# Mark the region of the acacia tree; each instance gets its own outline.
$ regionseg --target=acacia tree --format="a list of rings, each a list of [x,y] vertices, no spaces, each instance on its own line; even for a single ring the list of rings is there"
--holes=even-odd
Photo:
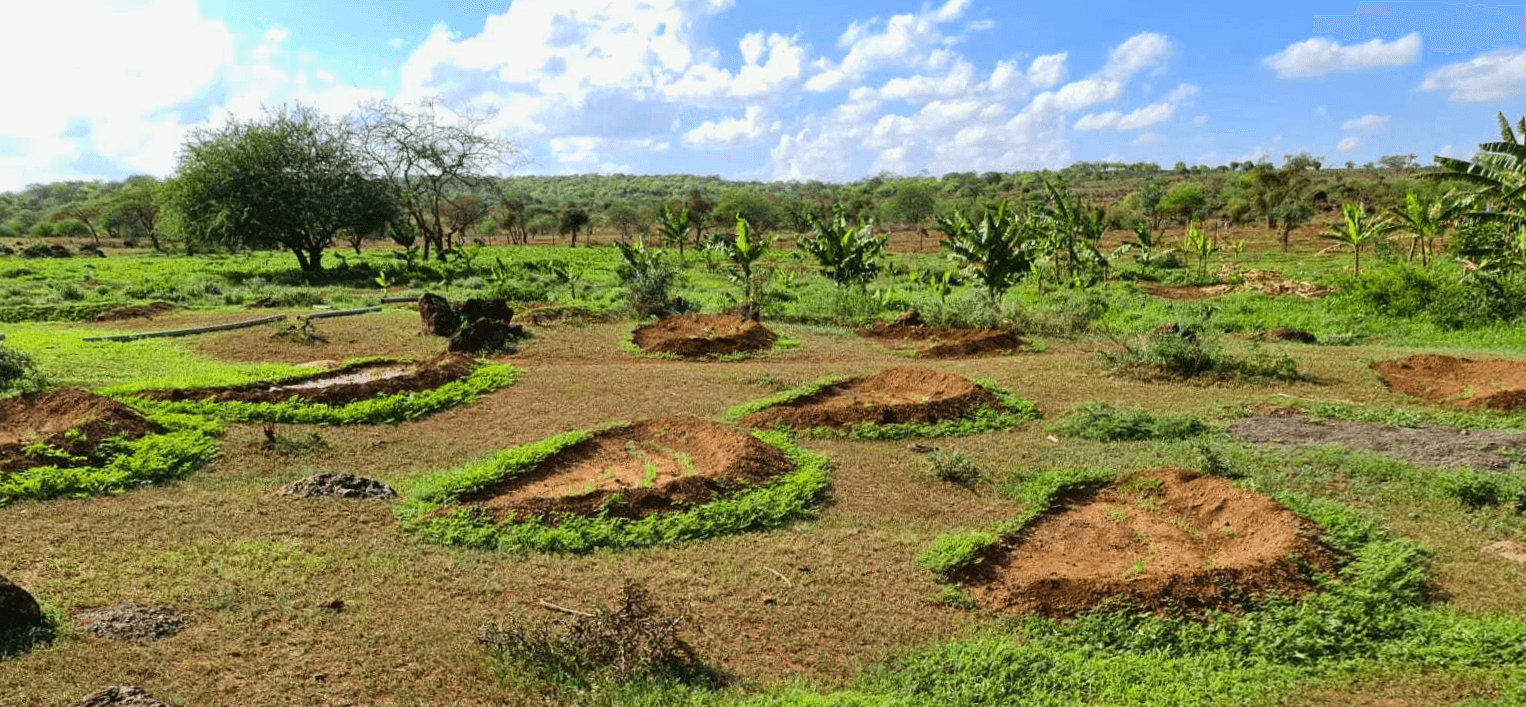
[[[149,237],[154,250],[161,250],[158,231],[161,196],[159,182],[151,176],[135,175],[127,179],[125,184],[113,194],[108,215],[109,221],[119,225],[132,233]]]
[[[509,140],[487,133],[493,114],[445,110],[430,98],[411,108],[404,108],[383,99],[363,104],[353,119],[363,151],[374,173],[384,177],[394,192],[407,218],[414,224],[423,241],[423,254],[427,258],[432,245],[439,261],[444,262],[454,236],[461,232],[451,227],[449,212],[457,207],[453,199],[467,192],[496,192],[493,175],[520,154],[516,146]]]
[[[303,272],[322,271],[322,254],[342,229],[374,233],[398,217],[398,203],[386,184],[367,177],[365,160],[346,122],[330,119],[307,106],[266,110],[262,118],[246,122],[231,120],[221,128],[194,130],[183,148],[176,177],[165,186],[167,213],[191,242],[237,247],[278,247],[293,251]]]

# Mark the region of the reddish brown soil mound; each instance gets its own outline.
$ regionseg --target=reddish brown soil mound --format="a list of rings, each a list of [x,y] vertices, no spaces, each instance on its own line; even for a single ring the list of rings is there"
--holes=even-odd
[[[1269,498],[1234,486],[1230,481],[1189,471],[1169,469],[1141,472],[1104,489],[1084,501],[1039,520],[998,557],[966,578],[980,602],[1010,612],[1068,616],[1118,597],[1149,610],[1229,608],[1248,596],[1280,595],[1297,596],[1314,588],[1299,563],[1329,569],[1334,563],[1313,537],[1314,527]]]
[[[96,321],[118,321],[138,318],[151,319],[156,316],[166,313],[175,309],[176,305],[169,302],[158,301],[143,305],[135,305],[125,306],[102,313],[96,317]]]
[[[171,401],[202,400],[256,402],[281,402],[294,399],[329,405],[341,405],[391,394],[429,390],[470,375],[472,366],[470,358],[448,355],[417,363],[370,363],[347,366],[315,375],[273,383],[259,383],[236,386],[193,389],[174,389],[143,391],[136,394],[149,399]]]
[[[1372,366],[1390,389],[1435,403],[1455,403],[1464,407],[1507,411],[1526,406],[1526,363],[1500,360],[1474,360],[1437,355],[1417,355],[1400,360],[1376,362]]]
[[[686,358],[695,358],[766,350],[772,346],[778,337],[774,333],[757,322],[735,315],[716,315],[686,314],[681,316],[668,317],[638,328],[633,333],[633,340],[637,347],[648,353],[670,354]]]
[[[500,520],[509,516],[553,518],[558,513],[593,514],[605,509],[611,516],[635,518],[706,502],[793,470],[793,465],[782,452],[735,428],[691,417],[678,417],[653,420],[599,432],[590,439],[557,452],[532,471],[462,499],[462,503],[477,505]]]
[[[999,407],[1000,403],[994,395],[962,376],[916,367],[895,367],[868,377],[853,379],[829,387],[814,395],[762,410],[742,418],[742,424],[760,428],[782,425],[798,429],[817,427],[845,427],[857,424],[931,423],[965,416],[981,405]]]
[[[890,348],[914,348],[919,358],[949,358],[975,356],[992,353],[1013,351],[1021,348],[1022,342],[1010,331],[995,329],[967,329],[879,322],[858,332],[861,337],[877,341]]]
[[[25,450],[28,446],[40,441],[69,455],[96,463],[95,450],[102,442],[113,437],[132,439],[164,431],[161,427],[146,420],[132,409],[113,400],[76,389],[57,389],[0,400],[0,475],[42,465],[71,465],[67,460],[47,455],[28,455]]]

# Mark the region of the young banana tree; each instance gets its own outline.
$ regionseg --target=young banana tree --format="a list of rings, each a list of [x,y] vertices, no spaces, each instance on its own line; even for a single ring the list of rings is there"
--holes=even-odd
[[[687,206],[682,207],[678,211],[674,211],[671,206],[665,204],[657,218],[657,223],[660,233],[661,243],[667,247],[677,246],[679,253],[679,261],[683,263],[685,242],[692,223],[691,212]]]
[[[1199,279],[1206,279],[1206,270],[1208,258],[1219,250],[1210,236],[1189,222],[1187,233],[1183,236],[1182,245],[1184,250],[1199,260]]]
[[[1393,221],[1393,231],[1412,237],[1407,260],[1413,261],[1418,252],[1423,266],[1428,266],[1430,253],[1437,240],[1444,236],[1456,221],[1460,202],[1450,193],[1442,197],[1423,197],[1416,192],[1408,191],[1403,208],[1393,208],[1388,212]]]
[[[1360,276],[1360,255],[1362,247],[1367,243],[1390,232],[1393,226],[1386,218],[1371,219],[1362,203],[1348,203],[1342,205],[1343,222],[1329,227],[1322,237],[1352,248],[1354,255],[1354,273]]]
[[[737,213],[734,238],[719,238],[713,241],[713,246],[722,252],[730,263],[732,280],[741,286],[744,304],[754,307],[761,307],[761,298],[762,280],[754,277],[754,266],[769,250],[771,243],[760,236],[753,234],[751,225],[745,218]]]
[[[813,213],[807,216],[813,233],[797,237],[796,241],[799,248],[817,261],[824,275],[839,287],[854,285],[864,288],[879,272],[881,268],[878,258],[883,254],[888,238],[873,235],[872,221],[861,220],[855,225],[850,222],[840,209],[836,209],[833,218],[825,221]]]
[[[946,235],[942,245],[965,272],[983,286],[993,307],[998,307],[1003,294],[1030,272],[1032,264],[1029,248],[1028,228],[1005,201],[994,210],[988,210],[978,223],[971,222],[963,213],[938,218],[939,227]]]

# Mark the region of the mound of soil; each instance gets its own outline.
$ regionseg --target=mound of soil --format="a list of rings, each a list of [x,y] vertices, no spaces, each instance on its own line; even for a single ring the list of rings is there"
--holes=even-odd
[[[78,618],[85,623],[84,632],[93,636],[118,640],[143,642],[177,635],[189,621],[188,617],[171,606],[146,607],[128,604],[120,604],[111,608],[80,612]]]
[[[648,353],[674,355],[686,358],[695,358],[767,350],[776,342],[777,336],[758,322],[735,315],[707,315],[692,313],[664,318],[636,329],[632,338],[637,347]]]
[[[1389,389],[1436,403],[1453,403],[1463,407],[1507,411],[1526,406],[1526,363],[1500,360],[1474,360],[1438,355],[1417,355],[1398,360],[1375,362],[1372,366]]]
[[[321,473],[290,484],[281,489],[282,495],[310,498],[346,498],[376,500],[397,498],[396,492],[381,482],[347,473]]]
[[[4,577],[0,575],[0,635],[16,630],[43,626],[45,620],[39,604],[30,594]]]
[[[96,320],[100,322],[111,321],[119,321],[139,318],[150,319],[154,317],[174,310],[177,306],[171,302],[158,301],[143,305],[130,305],[107,311],[97,315]]]
[[[145,419],[132,409],[111,399],[77,389],[54,389],[0,400],[0,477],[13,472],[44,465],[67,466],[75,462],[52,455],[27,453],[27,447],[39,441],[57,450],[91,463],[98,462],[96,448],[110,438],[134,439],[163,431],[162,427]]]
[[[1168,469],[1140,472],[1039,520],[991,562],[976,566],[965,579],[980,602],[1004,611],[1066,617],[1119,597],[1147,610],[1230,608],[1245,598],[1273,593],[1296,597],[1315,588],[1298,563],[1329,569],[1334,563],[1313,537],[1313,526],[1269,498],[1234,486],[1231,482],[1192,471]]]
[[[1496,431],[1463,430],[1449,427],[1404,428],[1372,423],[1348,422],[1312,423],[1297,417],[1279,415],[1240,418],[1230,425],[1229,432],[1237,440],[1255,443],[1338,444],[1351,449],[1366,451],[1426,466],[1467,467],[1484,470],[1506,470],[1526,455],[1526,436]]]
[[[538,517],[551,522],[560,513],[590,515],[605,512],[614,517],[636,518],[702,504],[793,471],[793,464],[781,451],[740,430],[692,417],[675,417],[647,421],[594,433],[591,439],[560,450],[531,471],[462,498],[461,503],[477,506],[496,519]]]
[[[768,428],[780,425],[800,429],[819,427],[840,428],[858,424],[934,423],[963,417],[982,405],[1000,409],[1000,403],[993,394],[962,376],[916,367],[890,368],[871,376],[846,380],[812,395],[758,411],[741,419],[742,424],[759,428]]]
[[[309,376],[273,383],[257,383],[235,386],[192,389],[171,389],[142,391],[134,394],[148,399],[168,401],[209,400],[217,402],[237,401],[246,402],[282,402],[295,399],[326,405],[342,405],[391,394],[432,390],[450,382],[467,378],[473,369],[471,359],[459,356],[447,355],[416,363],[386,362],[351,365]]]
[[[978,356],[991,353],[1015,351],[1022,346],[1022,341],[1010,331],[997,329],[968,329],[930,326],[895,322],[877,322],[871,326],[858,332],[861,337],[877,341],[890,348],[915,348],[918,358],[949,358]]]
[[[72,707],[173,707],[154,698],[141,688],[133,686],[109,686],[99,691],[85,696]]]

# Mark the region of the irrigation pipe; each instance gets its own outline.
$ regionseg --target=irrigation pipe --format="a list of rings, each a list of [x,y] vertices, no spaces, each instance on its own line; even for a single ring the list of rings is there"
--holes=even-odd
[[[409,303],[416,302],[419,298],[419,296],[395,296],[391,297],[384,297],[380,299],[380,303],[384,304],[405,303]]]
[[[356,309],[320,312],[304,315],[297,315],[298,319],[314,320],[357,315],[381,311],[383,307],[377,306]]]
[[[278,314],[251,320],[195,328],[100,337],[87,337],[82,340],[86,342],[123,342],[149,338],[169,338],[221,331],[232,330],[251,327],[285,320],[288,316],[284,314]]]

